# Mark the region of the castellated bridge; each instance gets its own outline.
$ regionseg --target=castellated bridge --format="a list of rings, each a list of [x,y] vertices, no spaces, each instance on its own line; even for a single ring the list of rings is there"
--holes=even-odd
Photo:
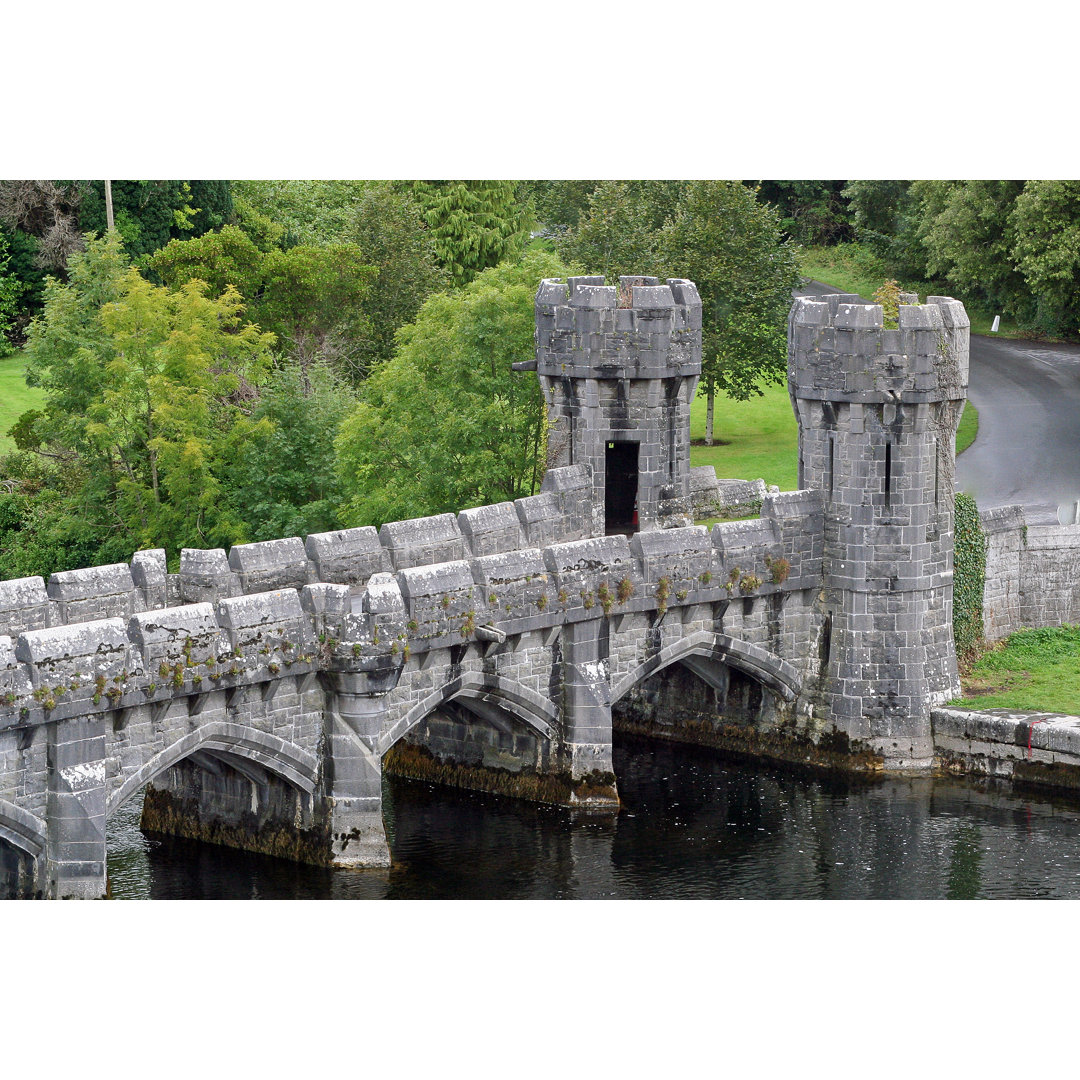
[[[178,574],[167,573],[164,551],[144,551],[119,564],[0,583],[0,887],[10,895],[105,896],[105,823],[128,799],[145,790],[143,826],[324,865],[366,867],[390,862],[381,813],[382,769],[599,812],[619,805],[612,760],[612,727],[786,759],[868,770],[926,768],[932,755],[929,709],[959,691],[951,633],[953,436],[965,395],[968,324],[962,305],[944,297],[901,307],[898,330],[882,329],[882,309],[842,295],[794,302],[790,325],[789,387],[800,427],[799,492],[764,494],[757,519],[692,525],[720,500],[715,475],[689,466],[689,408],[701,370],[701,306],[694,284],[681,280],[573,278],[538,288],[535,365],[550,411],[549,467],[539,495],[453,514],[214,550],[183,550]]]

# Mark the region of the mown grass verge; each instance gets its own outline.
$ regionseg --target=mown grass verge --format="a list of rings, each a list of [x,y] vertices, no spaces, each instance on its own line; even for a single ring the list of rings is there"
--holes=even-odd
[[[38,388],[27,387],[25,380],[25,363],[21,351],[0,359],[0,454],[12,452],[15,448],[14,442],[7,433],[9,429],[23,413],[31,409],[40,407],[44,399],[44,392]]]
[[[989,648],[960,674],[964,697],[950,704],[969,708],[1001,708],[1022,711],[1047,711],[1075,715],[1080,713],[1080,626],[1067,626],[1052,628],[1027,629],[1016,632],[1004,641]]]
[[[704,446],[707,403],[705,397],[697,395],[691,404],[691,465],[714,465],[718,478],[751,480],[761,478],[784,491],[797,489],[798,430],[786,386],[766,386],[762,396],[743,402],[719,395],[715,401],[714,446]]]
[[[786,386],[766,386],[762,396],[746,401],[736,401],[721,395],[716,399],[714,425],[714,446],[704,446],[707,401],[703,396],[696,396],[691,406],[691,465],[714,465],[718,478],[754,480],[760,477],[769,485],[776,485],[781,491],[796,490],[797,484],[798,430]],[[969,401],[962,415],[957,437],[957,454],[967,448],[975,439],[978,428],[978,414]]]

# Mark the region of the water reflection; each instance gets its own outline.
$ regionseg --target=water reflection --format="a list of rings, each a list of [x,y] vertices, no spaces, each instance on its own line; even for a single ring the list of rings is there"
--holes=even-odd
[[[109,825],[109,870],[113,897],[124,898],[412,899],[697,898],[956,898],[1080,897],[1080,805],[1027,799],[999,786],[975,787],[952,780],[890,780],[878,783],[825,780],[723,761],[704,751],[629,739],[616,743],[615,762],[625,809],[617,816],[573,820],[569,811],[387,779],[383,800],[394,865],[389,871],[328,871],[182,840],[145,838],[138,829],[138,802],[129,803]]]

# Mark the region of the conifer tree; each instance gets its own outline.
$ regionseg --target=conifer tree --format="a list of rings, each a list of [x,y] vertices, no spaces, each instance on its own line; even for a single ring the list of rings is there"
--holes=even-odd
[[[516,183],[512,181],[468,180],[445,180],[441,181],[415,181],[413,192],[432,237],[437,258],[450,274],[455,287],[464,286],[483,270],[508,259],[513,261],[520,255],[529,236],[531,210],[516,199]]]

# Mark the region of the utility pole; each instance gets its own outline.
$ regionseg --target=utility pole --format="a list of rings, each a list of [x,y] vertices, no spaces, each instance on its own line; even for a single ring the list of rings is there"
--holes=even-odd
[[[115,227],[112,197],[111,184],[110,180],[104,180],[105,193],[107,230],[109,232],[113,231]]]

